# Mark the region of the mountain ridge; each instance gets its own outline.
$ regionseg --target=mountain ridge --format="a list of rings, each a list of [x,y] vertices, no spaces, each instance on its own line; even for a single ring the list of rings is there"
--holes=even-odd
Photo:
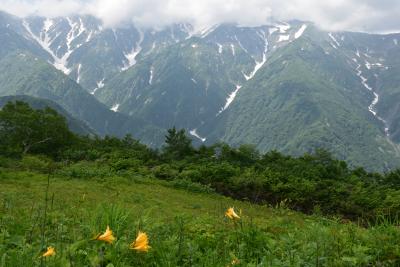
[[[78,16],[51,19],[36,17],[20,19],[13,17],[7,27],[5,16],[0,14],[0,36],[10,44],[0,54],[16,53],[11,47],[17,47],[19,51],[27,50],[36,57],[60,69],[93,98],[103,103],[111,112],[140,119],[139,125],[152,125],[153,133],[173,127],[185,128],[197,143],[227,142],[234,145],[251,142],[264,152],[270,149],[275,149],[292,154],[300,154],[322,146],[353,165],[360,165],[381,171],[400,166],[399,144],[400,138],[400,90],[397,74],[400,70],[400,34],[372,34],[348,32],[325,32],[312,23],[300,21],[281,22],[255,27],[245,27],[233,24],[220,24],[197,33],[189,24],[177,24],[161,29],[141,29],[131,25],[120,28],[104,28],[99,20],[92,17]],[[150,134],[145,138],[149,143],[162,144],[162,134]],[[118,121],[111,128],[121,128]]]

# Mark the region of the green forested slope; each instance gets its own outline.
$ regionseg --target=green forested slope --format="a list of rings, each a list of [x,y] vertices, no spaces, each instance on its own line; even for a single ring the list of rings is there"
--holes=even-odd
[[[19,95],[28,95],[51,100],[57,103],[67,110],[72,116],[85,122],[99,134],[103,135],[107,134],[121,136],[130,133],[144,142],[150,144],[156,145],[162,137],[162,131],[141,119],[110,111],[105,105],[97,101],[94,97],[84,90],[75,82],[61,72],[55,69],[51,65],[24,51],[12,53],[0,60],[0,96]]]
[[[352,165],[361,165],[373,169],[377,168],[383,170],[387,167],[399,166],[400,160],[396,146],[386,139],[382,124],[374,118],[367,108],[370,102],[370,96],[362,86],[359,79],[350,65],[344,64],[347,58],[337,51],[311,39],[305,37],[300,40],[285,47],[275,53],[255,77],[240,90],[235,101],[228,110],[200,129],[200,133],[207,136],[210,143],[221,140],[238,146],[241,142],[254,144],[263,151],[277,149],[287,153],[296,154],[310,151],[318,147],[327,148],[340,158],[347,159]]]
[[[241,71],[252,64],[252,58],[239,49],[234,57],[229,46],[219,54],[216,44],[210,44],[199,38],[194,38],[183,43],[174,45],[160,50],[144,58],[134,67],[116,76],[108,82],[105,87],[96,93],[97,97],[109,106],[120,104],[120,111],[127,114],[135,114],[161,127],[168,128],[174,126],[192,129],[199,126],[210,118],[215,116],[225,105],[227,95],[236,88],[236,84],[240,84],[245,80]]]
[[[84,135],[94,135],[96,134],[95,130],[91,128],[85,123],[75,118],[69,114],[66,110],[56,103],[50,100],[46,99],[37,98],[25,95],[19,95],[15,96],[8,96],[0,97],[0,109],[9,102],[22,101],[28,103],[32,108],[37,109],[43,109],[49,107],[57,111],[61,115],[66,118],[70,130],[77,134]]]

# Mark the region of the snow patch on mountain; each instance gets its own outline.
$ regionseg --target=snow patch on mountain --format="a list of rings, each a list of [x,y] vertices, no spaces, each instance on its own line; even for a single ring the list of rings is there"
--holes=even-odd
[[[90,31],[85,41],[86,43],[91,41],[93,37],[94,33],[93,31]]]
[[[264,31],[258,31],[257,34],[262,40],[264,43],[264,49],[262,57],[262,60],[258,62],[255,60],[256,65],[255,66],[252,72],[248,75],[244,74],[246,80],[251,80],[259,70],[266,62],[267,60],[268,44],[268,40],[266,35]]]
[[[330,44],[334,49],[338,49],[338,48],[334,43],[330,42]]]
[[[218,112],[217,116],[224,111],[229,107],[236,97],[237,94],[242,87],[243,86],[237,85],[236,84],[236,89],[230,94],[226,100],[226,102],[223,108]]]
[[[291,40],[290,39],[290,35],[280,35],[278,41],[276,42],[282,42]]]
[[[269,28],[269,35],[271,35],[278,31],[280,29],[276,28]]]
[[[104,78],[96,83],[97,85],[97,87],[91,92],[90,92],[93,96],[96,92],[96,91],[104,87],[105,84],[104,83],[105,78]]]
[[[234,38],[238,44],[241,49],[247,53],[249,53],[247,49],[243,46],[237,36],[236,34],[234,37]]]
[[[66,20],[67,20],[70,27],[70,30],[67,35],[67,46],[68,50],[64,56],[66,56],[67,59],[71,53],[72,53],[74,49],[72,46],[73,41],[87,31],[86,30],[86,29],[81,18],[79,18],[79,22],[74,22],[71,18],[67,17],[66,16]],[[80,47],[83,44],[77,44],[75,48],[75,49]],[[88,40],[87,38],[86,41]]]
[[[62,71],[68,76],[71,72],[71,68],[68,67],[69,63],[68,61],[71,54],[77,49],[82,46],[82,43],[73,43],[76,39],[84,34],[89,34],[83,42],[89,42],[97,32],[92,30],[90,32],[85,26],[84,21],[80,18],[74,20],[69,17],[66,17],[61,20],[51,19],[47,18],[43,20],[43,25],[38,34],[33,33],[30,25],[27,20],[23,20],[23,25],[29,36],[27,36],[35,41],[53,58],[53,62],[50,62],[54,67]],[[53,32],[57,29],[58,25],[64,25],[66,21],[69,27],[68,32],[65,32],[65,42],[66,48],[60,56],[59,50],[63,47],[59,45],[56,50],[52,48],[53,42],[61,36],[64,36],[62,32]]]
[[[383,68],[384,68],[386,67],[382,64],[378,62],[379,63],[371,63],[367,61],[366,61],[365,65],[368,70],[369,68],[369,70],[374,67]]]
[[[115,104],[115,106],[114,104],[110,110],[114,112],[118,112],[120,105],[121,104]]]
[[[381,117],[377,114],[376,105],[378,104],[379,100],[379,96],[377,92],[367,83],[368,79],[367,78],[363,76],[363,72],[361,70],[361,64],[359,64],[357,60],[355,62],[357,63],[356,72],[357,75],[361,80],[362,85],[369,91],[373,93],[374,97],[374,98],[371,103],[368,107],[369,112],[372,113],[375,118],[380,121],[384,124],[384,129],[385,133],[388,138],[390,134],[389,131],[389,127],[387,121]]]
[[[50,47],[53,41],[50,37],[48,33],[48,32],[53,24],[53,23],[50,19],[46,19],[39,37],[34,34],[31,29],[29,23],[25,20],[23,20],[23,25],[25,29],[28,33],[30,38],[37,42],[46,52],[48,52],[53,59],[53,62],[50,62],[55,68],[62,71],[67,75],[71,72],[71,70],[67,68],[67,57],[63,57],[61,58],[57,57]]]
[[[43,28],[44,32],[47,32],[45,33],[49,32],[50,29],[54,24],[53,20],[47,18],[44,22],[44,24]]]
[[[284,24],[280,24],[274,25],[277,29],[278,27],[279,32],[282,34],[286,33],[291,27],[289,24],[285,23]]]
[[[99,89],[103,88],[105,84],[104,83],[105,78],[104,77],[101,81],[97,82],[97,86]]]
[[[197,129],[193,129],[189,131],[190,134],[198,139],[202,142],[205,142],[206,140],[206,138],[202,137],[197,133]]]
[[[222,54],[223,50],[223,46],[219,43],[216,43],[218,47],[218,53],[221,54]]]
[[[182,31],[186,33],[187,35],[185,39],[186,40],[190,39],[193,35],[194,34],[194,30],[192,25],[187,23],[182,23],[180,24],[179,25],[179,26],[181,30]]]
[[[154,66],[152,66],[151,65],[150,70],[149,85],[152,85],[153,80],[154,76]]]
[[[232,55],[235,56],[236,55],[235,51],[235,47],[234,44],[229,45],[231,46]]]
[[[77,71],[77,77],[76,81],[79,85],[81,77],[81,72],[82,64],[78,64]]]
[[[300,29],[296,32],[294,37],[296,38],[294,39],[297,39],[301,37],[307,28],[308,26],[305,24],[303,24]]]
[[[128,53],[124,53],[124,55],[127,60],[127,61],[121,69],[123,71],[124,71],[135,65],[137,61],[136,62],[136,57],[139,55],[142,50],[141,44],[142,45],[144,39],[144,35],[142,31],[141,30],[137,30],[139,31],[139,37],[140,35],[138,42],[133,46],[132,50]]]
[[[332,33],[328,33],[329,36],[333,41],[336,45],[336,46],[340,47],[341,45],[333,35]]]
[[[397,39],[393,39],[393,43],[396,45],[398,45],[398,40]]]
[[[210,27],[203,28],[198,34],[200,37],[200,38],[204,38],[206,37],[213,32],[219,27],[219,24],[215,24],[217,25],[214,25]]]

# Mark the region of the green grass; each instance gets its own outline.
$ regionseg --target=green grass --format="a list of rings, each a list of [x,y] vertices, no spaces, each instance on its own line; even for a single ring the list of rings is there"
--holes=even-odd
[[[47,175],[36,173],[0,169],[0,266],[172,266],[230,266],[233,259],[237,258],[240,266],[398,266],[400,262],[399,228],[385,223],[366,229],[353,224],[316,216],[308,216],[288,210],[283,207],[274,208],[237,201],[214,194],[193,192],[174,188],[174,184],[142,177],[137,175],[114,176],[103,178],[77,179],[59,175],[51,176],[47,203],[46,201]],[[140,229],[148,234],[151,248],[147,254],[129,250],[129,245]],[[111,245],[91,240],[95,235],[104,231],[109,224],[117,240]],[[241,220],[236,224],[224,217],[225,210],[232,206],[242,211]],[[45,259],[39,258],[47,246],[55,246],[56,256]]]

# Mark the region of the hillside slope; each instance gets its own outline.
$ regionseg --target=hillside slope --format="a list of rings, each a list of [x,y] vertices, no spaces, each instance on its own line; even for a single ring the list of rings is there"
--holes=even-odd
[[[25,95],[19,95],[15,96],[10,96],[0,97],[0,109],[9,102],[22,101],[28,103],[32,108],[37,109],[45,109],[47,106],[57,111],[61,115],[66,118],[67,123],[70,130],[75,133],[82,135],[87,135],[92,136],[96,134],[95,130],[91,128],[85,123],[75,118],[66,111],[66,110],[56,103],[50,100],[37,98]]]
[[[382,170],[399,166],[400,162],[399,146],[393,143],[387,135],[385,128],[379,113],[375,114],[369,109],[374,96],[361,82],[353,62],[348,60],[347,55],[330,46],[326,39],[317,39],[312,35],[316,33],[310,30],[302,38],[275,52],[255,77],[241,88],[230,108],[214,118],[199,129],[199,135],[207,137],[208,142],[212,143],[220,140],[235,145],[246,143],[254,144],[262,151],[277,150],[296,155],[322,147],[328,149],[341,159],[345,159],[354,166],[360,165],[365,166],[369,169],[378,169]]]
[[[0,96],[21,95],[27,95],[54,101],[60,105],[69,112],[72,116],[85,122],[97,132],[101,135],[111,135],[122,136],[131,133],[136,139],[141,139],[144,143],[157,145],[158,140],[162,139],[162,130],[149,124],[141,119],[111,111],[103,104],[97,101],[94,97],[84,90],[75,82],[58,70],[54,69],[51,65],[32,55],[27,52],[22,51],[20,52],[12,53],[0,60]]]
[[[171,188],[173,185],[138,176],[128,178],[110,177],[105,180],[66,179],[58,176],[50,178],[49,196],[53,196],[48,204],[46,216],[48,222],[45,227],[44,238],[41,245],[41,225],[33,223],[33,219],[42,220],[47,176],[43,174],[0,169],[0,199],[8,204],[0,207],[0,217],[3,222],[0,228],[2,232],[0,250],[2,261],[8,266],[35,266],[40,263],[40,256],[45,246],[54,246],[57,255],[46,259],[48,266],[61,266],[72,263],[76,266],[86,266],[92,264],[158,266],[176,266],[189,264],[193,266],[231,266],[232,262],[247,266],[288,266],[313,265],[317,262],[324,266],[395,265],[400,261],[396,251],[399,232],[394,226],[384,226],[367,229],[361,228],[351,223],[345,224],[315,216],[309,217],[281,208],[272,209],[265,206],[252,205],[211,194],[190,192]],[[139,230],[147,233],[151,247],[147,253],[139,253],[129,249],[129,245]],[[112,245],[93,240],[93,236],[103,232],[108,224],[116,239]],[[233,206],[240,212],[241,218],[238,223],[232,222],[224,216],[226,209]],[[99,249],[104,255],[98,256]]]

